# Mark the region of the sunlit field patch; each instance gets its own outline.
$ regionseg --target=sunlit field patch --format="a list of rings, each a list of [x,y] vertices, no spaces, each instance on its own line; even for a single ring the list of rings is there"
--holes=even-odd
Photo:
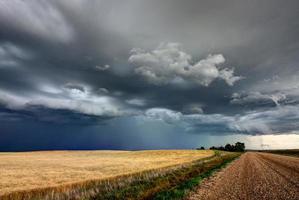
[[[170,166],[182,164],[213,156],[214,152],[209,150],[200,151],[196,150],[154,150],[152,151],[59,151],[37,152],[13,153],[0,153],[0,195],[6,194],[11,192],[18,191],[69,184],[88,180],[112,178],[118,176],[131,174],[148,170],[162,168]]]

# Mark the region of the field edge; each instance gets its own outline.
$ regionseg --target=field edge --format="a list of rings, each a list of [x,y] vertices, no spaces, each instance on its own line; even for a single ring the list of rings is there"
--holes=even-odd
[[[222,169],[226,167],[232,162],[238,158],[241,154],[239,154],[230,158],[224,159],[223,162],[209,169],[205,172],[193,177],[173,188],[169,190],[160,192],[155,196],[154,200],[175,200],[184,199],[192,190],[200,185],[203,180],[209,177],[210,177]]]
[[[174,166],[140,172],[132,174],[115,177],[104,180],[92,180],[79,183],[71,184],[58,187],[52,187],[39,189],[35,189],[28,191],[20,191],[1,196],[1,199],[6,200],[16,200],[20,199],[24,200],[35,199],[99,199],[97,200],[105,199],[147,199],[154,198],[157,193],[170,189],[193,177],[206,172],[217,165],[226,161],[224,160],[239,156],[235,153],[218,153],[215,155],[195,161]]]

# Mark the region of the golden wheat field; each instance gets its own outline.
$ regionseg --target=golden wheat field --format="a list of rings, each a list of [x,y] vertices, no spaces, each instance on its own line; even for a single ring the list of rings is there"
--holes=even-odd
[[[189,162],[214,155],[214,152],[209,150],[153,150],[151,151],[51,151],[12,153],[0,153],[0,195],[15,191],[24,190],[54,186],[94,179],[103,179],[115,176],[134,173],[150,169],[155,169],[180,164]]]

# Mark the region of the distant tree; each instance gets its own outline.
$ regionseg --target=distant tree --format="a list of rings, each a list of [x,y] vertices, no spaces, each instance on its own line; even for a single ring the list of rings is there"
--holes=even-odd
[[[246,151],[245,150],[245,143],[238,142],[236,143],[235,144],[235,151],[242,152]]]
[[[230,144],[226,144],[225,147],[225,151],[232,151],[233,150],[233,146]]]
[[[204,150],[206,149],[202,146],[199,148],[195,148],[198,150]]]
[[[245,143],[237,142],[238,143],[234,143],[236,144],[234,145],[229,144],[229,143],[224,146],[226,147],[220,146],[221,147],[217,147],[213,146],[209,148],[212,150],[220,150],[224,151],[239,152],[244,152],[245,150]]]

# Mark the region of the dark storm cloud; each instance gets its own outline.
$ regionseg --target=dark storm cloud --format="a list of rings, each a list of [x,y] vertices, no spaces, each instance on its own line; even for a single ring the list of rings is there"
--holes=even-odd
[[[126,118],[133,116],[154,118],[171,123],[175,117],[175,123],[182,123],[183,130],[192,132],[245,133],[274,133],[297,130],[299,91],[298,53],[299,47],[298,1],[217,1],[180,0],[150,1],[131,0],[121,4],[117,1],[71,1],[63,0],[45,1],[24,1],[0,1],[0,103],[2,108],[0,118],[11,121],[28,117],[43,121],[72,123],[95,124],[119,117]]]

